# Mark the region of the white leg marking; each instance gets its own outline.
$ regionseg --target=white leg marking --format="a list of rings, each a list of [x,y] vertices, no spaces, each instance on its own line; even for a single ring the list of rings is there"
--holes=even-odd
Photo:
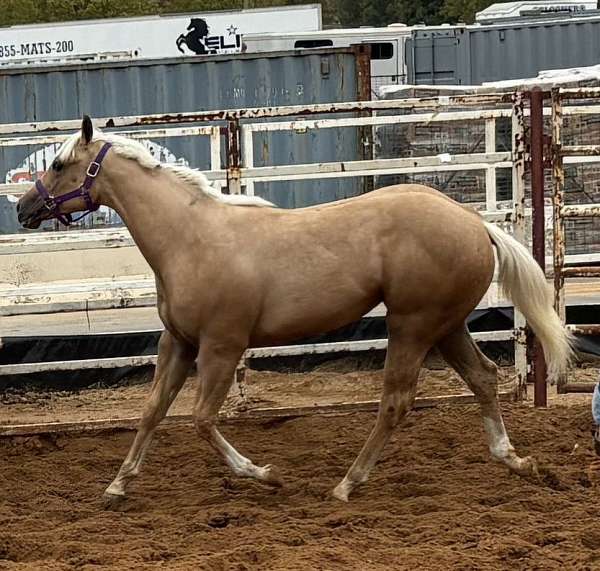
[[[514,448],[511,443],[507,433],[502,419],[495,421],[494,419],[484,416],[483,421],[484,427],[488,436],[489,446],[490,451],[493,456],[504,461],[509,456],[514,454]]]
[[[225,439],[215,427],[212,427],[211,434],[214,446],[221,452],[227,464],[233,471],[237,475],[243,477],[250,477],[277,486],[282,486],[283,484],[281,477],[276,468],[270,464],[260,467],[255,465],[252,461],[241,454]]]
[[[522,475],[538,475],[537,466],[534,459],[530,457],[520,458],[516,453],[510,441],[501,417],[497,420],[484,416],[483,421],[485,429],[488,435],[490,451],[493,457],[505,463],[512,471]]]

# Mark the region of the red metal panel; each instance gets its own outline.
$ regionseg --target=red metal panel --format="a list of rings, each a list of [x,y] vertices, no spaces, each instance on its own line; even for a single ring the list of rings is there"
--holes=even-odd
[[[544,94],[540,89],[532,90],[530,99],[531,107],[531,165],[533,236],[533,255],[540,267],[545,271],[545,243],[544,214],[544,133],[543,116]],[[534,385],[534,406],[543,407],[547,406],[547,385],[546,381],[547,373],[543,352],[538,340],[535,340],[532,347],[532,365]]]

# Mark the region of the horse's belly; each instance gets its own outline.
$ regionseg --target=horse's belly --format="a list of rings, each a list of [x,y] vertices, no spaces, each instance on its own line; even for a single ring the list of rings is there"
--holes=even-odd
[[[366,297],[347,299],[331,299],[326,296],[321,299],[314,299],[309,303],[292,303],[271,307],[263,312],[251,336],[251,346],[265,346],[276,345],[310,336],[329,332],[358,320],[380,302],[379,296],[373,295]],[[318,298],[320,294],[316,291],[313,298]]]

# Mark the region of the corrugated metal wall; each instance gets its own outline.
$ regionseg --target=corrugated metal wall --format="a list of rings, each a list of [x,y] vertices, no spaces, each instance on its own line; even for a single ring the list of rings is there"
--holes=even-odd
[[[359,100],[359,90],[356,55],[352,49],[330,49],[304,53],[246,54],[234,57],[191,58],[143,62],[126,62],[1,70],[0,78],[0,122],[8,123],[74,119],[85,113],[98,117],[168,113],[349,101]],[[255,166],[356,159],[360,156],[356,129],[334,130],[330,129],[299,136],[288,133],[255,134]],[[307,183],[273,183],[257,185],[255,191],[285,207],[294,207],[353,196],[360,191],[357,180],[318,180]],[[177,157],[184,157],[193,168],[208,169],[210,164],[209,144],[206,137],[152,139],[169,149]],[[37,147],[0,147],[0,176],[3,182],[7,171],[22,163]],[[5,232],[16,229],[0,228]]]
[[[466,26],[432,30],[415,30],[407,44],[407,73],[409,83],[417,85],[479,85],[485,82],[534,77],[543,70],[586,66],[600,64],[600,16],[551,22],[509,23],[491,26]]]
[[[407,71],[407,84],[412,85],[453,85],[460,84],[458,69],[458,38],[461,32],[456,29],[449,30],[421,30],[413,32],[411,38],[406,41],[405,52]]]

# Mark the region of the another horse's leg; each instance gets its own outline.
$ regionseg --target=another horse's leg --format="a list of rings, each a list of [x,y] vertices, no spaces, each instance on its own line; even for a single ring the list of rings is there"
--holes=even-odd
[[[104,495],[106,500],[110,502],[124,498],[128,482],[138,474],[146,452],[156,427],[165,416],[170,406],[184,383],[194,361],[196,350],[191,347],[182,343],[173,337],[168,331],[163,331],[158,346],[158,358],[151,392],[144,409],[135,439],[115,479],[106,490]]]
[[[452,366],[465,381],[476,397],[481,407],[481,411],[491,453],[494,458],[504,463],[513,471],[522,475],[529,475],[537,473],[535,461],[531,457],[520,458],[515,452],[505,428],[501,414],[497,397],[497,366],[483,354],[479,349],[466,328],[462,327],[437,344],[446,361]]]
[[[366,481],[371,470],[378,459],[394,428],[412,406],[415,397],[418,374],[428,348],[414,344],[414,340],[390,329],[390,331],[385,367],[383,394],[381,400],[377,420],[372,431],[358,456],[344,478],[333,491],[334,496],[343,501],[348,501],[348,497],[354,487]]]
[[[232,384],[237,366],[244,350],[224,344],[203,340],[201,346],[198,360],[200,380],[197,397],[193,414],[195,426],[199,435],[207,441],[221,456],[236,475],[244,477],[251,477],[269,484],[279,486],[283,484],[275,467],[271,465],[260,467],[238,452],[221,434],[215,426],[218,413],[225,399]]]

